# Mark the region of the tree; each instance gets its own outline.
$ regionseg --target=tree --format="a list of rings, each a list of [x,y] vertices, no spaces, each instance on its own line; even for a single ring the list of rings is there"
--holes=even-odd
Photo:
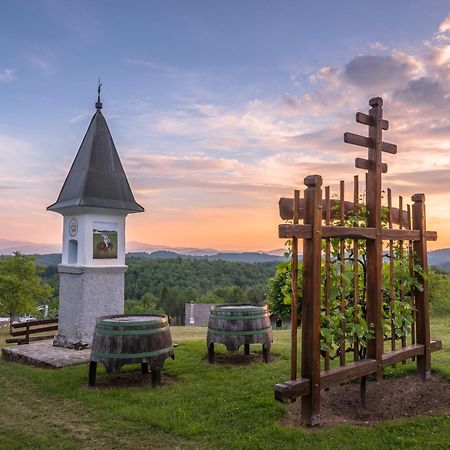
[[[222,299],[222,303],[235,304],[244,303],[244,291],[238,286],[222,286],[224,287],[219,287],[213,290],[213,294],[214,294]]]
[[[196,303],[209,304],[219,304],[223,303],[223,299],[211,291],[197,298]]]
[[[281,318],[290,318],[291,313],[292,293],[292,285],[291,262],[283,262],[278,265],[275,276],[268,280],[266,296],[271,313]],[[299,276],[298,280],[299,286],[298,294],[299,296],[297,300],[299,305],[299,317],[301,313],[301,300],[300,296],[301,292],[301,264],[299,264]]]
[[[36,306],[49,300],[52,294],[52,288],[47,284],[41,281],[39,274],[41,270],[36,265],[35,258],[31,256],[26,256],[16,251],[13,256],[0,260],[0,313],[4,313],[11,314],[15,312],[20,313],[26,313],[34,310]]]

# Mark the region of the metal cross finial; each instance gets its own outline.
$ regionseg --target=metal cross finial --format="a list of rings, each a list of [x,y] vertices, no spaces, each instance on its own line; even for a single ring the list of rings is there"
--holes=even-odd
[[[100,96],[102,84],[99,76],[98,83],[98,98],[96,103],[95,106],[97,109],[98,110],[102,108],[102,102],[100,100]]]

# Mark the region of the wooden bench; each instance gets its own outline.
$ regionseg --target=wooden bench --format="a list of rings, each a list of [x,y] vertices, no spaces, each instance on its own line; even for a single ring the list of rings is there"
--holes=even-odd
[[[36,320],[11,324],[10,329],[10,334],[13,338],[6,339],[6,343],[28,344],[33,341],[35,341],[54,338],[55,334],[56,333],[46,334],[58,330],[58,318],[54,319],[50,319]],[[36,334],[40,334],[37,336],[31,336]],[[47,333],[43,335],[42,333]]]

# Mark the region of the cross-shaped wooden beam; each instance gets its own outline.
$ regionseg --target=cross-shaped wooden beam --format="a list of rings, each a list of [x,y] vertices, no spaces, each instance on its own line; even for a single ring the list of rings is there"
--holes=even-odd
[[[367,137],[348,132],[344,133],[344,142],[355,145],[365,147],[369,149],[369,155],[368,159],[356,158],[355,163],[355,167],[369,171],[376,171],[379,164],[381,173],[387,173],[387,165],[381,161],[381,152],[383,151],[392,154],[397,154],[397,145],[382,141],[381,136],[382,130],[387,130],[389,127],[389,122],[376,114],[374,110],[378,108],[382,111],[383,100],[379,97],[370,99],[369,104],[372,108],[368,115],[361,112],[356,112],[356,122],[369,126],[369,137]],[[371,135],[371,130],[373,135]],[[379,137],[377,136],[379,132]]]
[[[382,162],[382,151],[396,155],[397,151],[396,145],[382,141],[382,131],[388,129],[389,124],[383,117],[383,100],[379,97],[375,97],[369,100],[370,107],[369,114],[356,113],[356,121],[369,127],[368,137],[358,135],[351,133],[344,133],[344,142],[368,148],[368,159],[357,158],[355,162],[356,167],[367,170],[366,203],[368,219],[367,226],[373,230],[375,234],[374,239],[367,240],[367,322],[373,326],[374,338],[368,342],[368,357],[377,361],[377,380],[381,379],[382,369],[381,361],[383,350],[382,319],[382,297],[380,288],[382,281],[382,251],[381,208],[381,174],[387,172],[387,165]]]

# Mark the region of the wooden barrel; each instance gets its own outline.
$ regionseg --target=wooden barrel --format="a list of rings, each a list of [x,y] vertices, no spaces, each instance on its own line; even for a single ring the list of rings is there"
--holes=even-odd
[[[238,351],[242,345],[247,346],[251,344],[259,343],[263,345],[263,348],[269,349],[273,340],[272,330],[269,313],[267,305],[261,306],[256,306],[248,304],[240,304],[238,305],[228,304],[213,306],[211,309],[208,323],[207,340],[208,349],[211,344],[217,343],[224,344],[228,351]]]
[[[115,315],[99,317],[96,322],[91,354],[91,362],[101,362],[108,373],[117,373],[124,364],[141,363],[153,370],[162,368],[166,358],[173,356],[172,340],[167,315]]]

